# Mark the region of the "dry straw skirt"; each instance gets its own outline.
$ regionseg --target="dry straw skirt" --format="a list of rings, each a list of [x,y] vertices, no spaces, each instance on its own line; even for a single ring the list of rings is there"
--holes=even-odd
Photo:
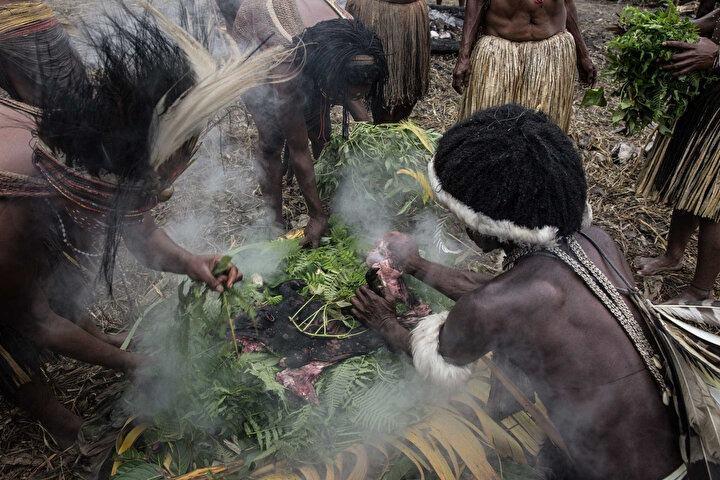
[[[383,102],[386,107],[393,107],[399,105],[413,105],[427,93],[429,84],[430,60],[430,44],[428,6],[426,1],[420,0],[409,3],[393,3],[380,0],[348,0],[347,11],[375,32],[381,40],[387,57],[389,72],[389,78],[383,90]]]
[[[672,135],[658,138],[649,155],[638,186],[638,193],[651,200],[665,203],[673,207],[713,221],[720,221],[720,84],[715,84],[690,104],[687,111],[676,123]]]
[[[483,36],[477,41],[471,61],[471,70],[466,90],[461,103],[460,119],[467,118],[476,111],[510,103],[516,103],[526,107],[544,112],[567,133],[570,125],[575,82],[577,74],[575,41],[569,32],[563,32],[542,41],[513,42],[494,36]]]

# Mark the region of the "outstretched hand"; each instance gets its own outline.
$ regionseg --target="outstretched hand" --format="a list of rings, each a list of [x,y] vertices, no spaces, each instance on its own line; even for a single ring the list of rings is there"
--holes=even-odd
[[[382,297],[373,292],[368,286],[363,286],[358,289],[355,296],[350,300],[352,305],[351,314],[368,328],[380,332],[385,331],[392,325],[398,323],[394,301],[390,296]]]
[[[671,61],[662,67],[662,68],[671,72],[676,76],[686,75],[698,71],[712,70],[718,55],[718,45],[708,38],[701,37],[698,43],[691,43],[675,41],[668,41],[663,43],[664,46],[672,48],[679,52],[673,55]]]
[[[301,247],[306,247],[315,248],[319,246],[322,236],[327,232],[328,226],[328,218],[324,216],[319,217],[311,217],[306,226],[304,232],[304,238],[301,242]]]
[[[187,262],[185,274],[192,279],[204,283],[217,292],[222,292],[226,289],[232,288],[233,284],[242,279],[242,274],[234,264],[230,263],[227,269],[216,276],[212,273],[223,257],[220,255],[193,255]]]

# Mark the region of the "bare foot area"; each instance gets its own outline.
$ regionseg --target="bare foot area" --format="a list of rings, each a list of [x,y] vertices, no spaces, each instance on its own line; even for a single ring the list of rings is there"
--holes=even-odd
[[[684,288],[677,297],[675,297],[663,303],[666,304],[671,305],[683,302],[695,302],[715,299],[712,290],[705,290],[689,285]]]
[[[635,262],[636,267],[638,267],[637,274],[643,276],[650,276],[659,274],[664,272],[679,271],[682,267],[682,260],[677,258],[672,257],[665,255],[657,257],[636,257]]]

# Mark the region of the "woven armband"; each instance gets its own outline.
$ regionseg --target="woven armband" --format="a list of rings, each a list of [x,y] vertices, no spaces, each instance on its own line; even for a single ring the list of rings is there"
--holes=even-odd
[[[424,317],[413,330],[411,336],[411,346],[414,366],[421,376],[436,384],[452,387],[460,386],[468,380],[471,374],[471,369],[467,366],[461,367],[448,363],[439,352],[439,332],[449,313],[445,312]]]

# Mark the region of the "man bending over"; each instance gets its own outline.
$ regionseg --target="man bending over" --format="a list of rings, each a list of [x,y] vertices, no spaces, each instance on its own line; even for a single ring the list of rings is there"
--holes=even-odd
[[[645,337],[638,312],[616,294],[601,302],[587,286],[591,283],[605,291],[623,289],[634,284],[623,254],[603,230],[589,226],[591,214],[586,201],[586,181],[581,161],[569,138],[542,113],[510,105],[482,111],[455,126],[441,139],[436,157],[429,167],[430,179],[439,200],[465,224],[472,239],[485,251],[503,249],[507,255],[504,273],[492,278],[448,268],[422,259],[413,240],[399,232],[386,235],[394,260],[408,272],[458,302],[450,312],[425,317],[412,332],[405,329],[397,322],[393,305],[364,286],[353,300],[354,314],[371,328],[380,332],[392,348],[410,354],[418,371],[429,380],[446,385],[462,383],[470,374],[469,365],[491,351],[510,360],[528,376],[569,449],[569,461],[551,461],[541,454],[541,464],[551,469],[555,479],[613,479],[653,480],[683,478],[685,468],[679,454],[672,410],[662,402],[668,387],[656,365],[655,350]],[[617,271],[604,261],[598,248],[602,250]]]

